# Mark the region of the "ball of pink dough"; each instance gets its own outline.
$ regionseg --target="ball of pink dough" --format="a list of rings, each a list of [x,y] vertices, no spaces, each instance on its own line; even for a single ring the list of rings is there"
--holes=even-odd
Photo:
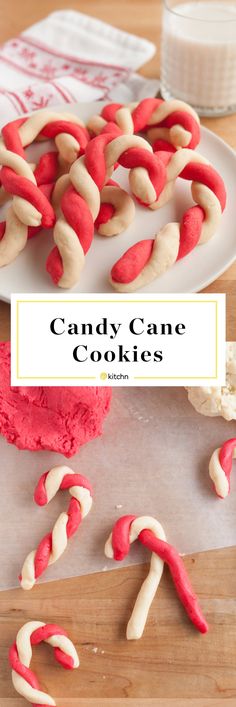
[[[109,412],[111,396],[111,388],[95,387],[10,387],[10,342],[2,342],[0,346],[0,432],[8,442],[14,444],[20,449],[26,449],[34,451],[43,450],[48,450],[60,453],[67,457],[74,455],[82,445],[100,435],[102,431],[103,420]]]

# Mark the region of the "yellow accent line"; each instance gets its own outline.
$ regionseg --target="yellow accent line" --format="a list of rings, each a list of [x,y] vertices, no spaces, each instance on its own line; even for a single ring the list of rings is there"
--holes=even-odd
[[[128,300],[121,300],[117,299],[113,300],[84,300],[86,299],[64,300],[60,299],[52,300],[53,299],[45,300],[30,300],[17,300],[16,303],[17,307],[16,314],[16,340],[17,346],[16,355],[16,359],[17,378],[24,380],[96,380],[98,376],[19,376],[19,305],[22,303],[65,303],[69,304],[74,303],[142,303],[198,303],[196,304],[205,303],[215,304],[215,310],[216,322],[215,326],[216,330],[216,359],[215,376],[188,376],[187,379],[196,380],[213,380],[217,379],[218,373],[218,300],[179,300],[162,299]],[[186,376],[134,376],[133,380],[186,380]]]
[[[74,303],[118,303],[120,304],[125,303],[183,303],[194,303],[198,304],[203,303],[217,303],[216,300],[185,300],[177,299],[179,300],[174,299],[174,300],[169,299],[165,300],[164,299],[134,300],[89,300],[82,299],[82,300],[78,299],[74,300],[61,300],[63,299],[55,300],[30,300],[17,300],[17,302],[22,303],[57,303],[55,304],[65,303],[69,304]]]
[[[18,375],[19,379],[26,380],[77,380],[96,380],[98,376],[29,376],[25,375],[27,376],[19,376]]]
[[[133,379],[136,380],[216,380],[218,376],[193,376],[189,375],[187,376],[134,376]]]

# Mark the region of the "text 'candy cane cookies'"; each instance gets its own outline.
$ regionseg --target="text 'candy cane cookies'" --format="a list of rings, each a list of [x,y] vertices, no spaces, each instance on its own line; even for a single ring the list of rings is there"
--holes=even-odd
[[[179,260],[187,255],[198,245],[206,243],[215,234],[226,204],[226,193],[224,183],[221,177],[205,158],[191,150],[186,149],[173,153],[164,151],[156,153],[157,158],[165,164],[166,169],[164,186],[157,200],[149,205],[151,209],[158,209],[168,202],[172,196],[176,181],[178,177],[192,182],[191,191],[193,199],[196,205],[187,209],[183,215],[180,223],[176,222],[168,223],[156,234],[155,239],[142,240],[130,247],[116,263],[111,270],[110,281],[115,290],[122,292],[132,292],[146,285],[162,275]],[[134,194],[140,199],[141,195],[139,187],[135,182],[136,174],[131,174],[130,179]]]
[[[200,123],[199,118],[196,112],[191,106],[180,100],[173,100],[165,101],[158,98],[146,98],[138,103],[133,103],[125,105],[117,103],[112,103],[105,106],[102,110],[100,115],[93,116],[89,121],[87,125],[88,130],[93,134],[99,134],[106,125],[110,123],[115,123],[121,130],[124,134],[133,134],[143,132],[147,132],[147,136],[153,145],[154,151],[161,149],[170,149],[189,148],[194,149],[200,141]]]
[[[87,131],[78,117],[68,113],[59,114],[45,110],[34,113],[30,118],[22,118],[3,126],[0,144],[0,182],[1,186],[0,199],[2,204],[12,196],[12,202],[7,212],[6,221],[0,224],[0,267],[10,263],[26,245],[30,229],[53,228],[55,221],[55,214],[50,199],[52,188],[55,181],[58,166],[70,165],[84,151],[89,138]],[[58,154],[58,163],[56,154],[46,153],[40,161],[38,167],[27,162],[24,148],[37,140],[46,140],[54,139]]]
[[[52,530],[41,541],[36,550],[34,550],[26,557],[19,577],[22,588],[29,591],[34,585],[36,581],[49,566],[58,560],[65,550],[68,543],[68,539],[74,535],[82,521],[90,511],[92,506],[92,488],[87,478],[72,471],[69,467],[63,466],[58,466],[43,474],[40,478],[34,494],[34,498],[36,503],[41,506],[48,504],[59,490],[68,490],[72,498],[67,511],[60,514]]]
[[[231,438],[225,442],[222,446],[214,451],[209,462],[209,475],[213,482],[216,494],[221,498],[225,498],[230,492],[230,478],[234,459],[236,459],[236,438]]]
[[[150,607],[155,595],[161,579],[165,562],[168,564],[178,595],[191,621],[202,634],[208,631],[207,623],[198,604],[198,600],[193,591],[182,560],[176,549],[167,543],[165,533],[160,523],[152,517],[146,516],[138,517],[130,515],[120,518],[115,524],[114,528],[105,545],[105,555],[119,561],[123,560],[129,553],[130,545],[137,539],[152,552],[150,569],[137,597],[133,611],[127,627],[127,639],[138,639],[142,636]]]
[[[46,642],[53,647],[55,659],[63,667],[69,670],[74,669],[79,667],[79,659],[75,648],[72,642],[68,637],[66,633],[60,626],[53,624],[46,624],[40,621],[30,621],[21,627],[17,635],[16,640],[11,647],[9,651],[9,662],[12,669],[12,682],[17,693],[33,704],[44,707],[48,705],[56,706],[56,701],[48,694],[41,691],[36,675],[30,668],[32,656],[32,647],[42,642]]]

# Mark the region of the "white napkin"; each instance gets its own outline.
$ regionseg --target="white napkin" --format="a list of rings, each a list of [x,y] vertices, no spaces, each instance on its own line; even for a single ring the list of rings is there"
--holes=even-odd
[[[101,21],[72,10],[56,11],[23,32],[19,37],[7,41],[0,49],[0,125],[24,113],[46,107],[51,107],[61,104],[65,111],[67,103],[107,99],[123,102],[140,99],[149,95],[155,96],[159,86],[159,81],[142,78],[134,72],[155,54],[155,45],[147,40],[119,30]]]

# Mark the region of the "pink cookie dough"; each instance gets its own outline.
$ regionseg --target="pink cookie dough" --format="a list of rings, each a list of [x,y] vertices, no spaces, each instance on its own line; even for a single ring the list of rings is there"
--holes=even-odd
[[[67,457],[73,456],[82,445],[101,434],[103,421],[109,411],[111,396],[111,388],[95,387],[10,387],[10,342],[2,342],[0,346],[0,433],[6,438],[8,442],[14,444],[20,449],[26,449],[34,451],[48,450],[60,453]]]

